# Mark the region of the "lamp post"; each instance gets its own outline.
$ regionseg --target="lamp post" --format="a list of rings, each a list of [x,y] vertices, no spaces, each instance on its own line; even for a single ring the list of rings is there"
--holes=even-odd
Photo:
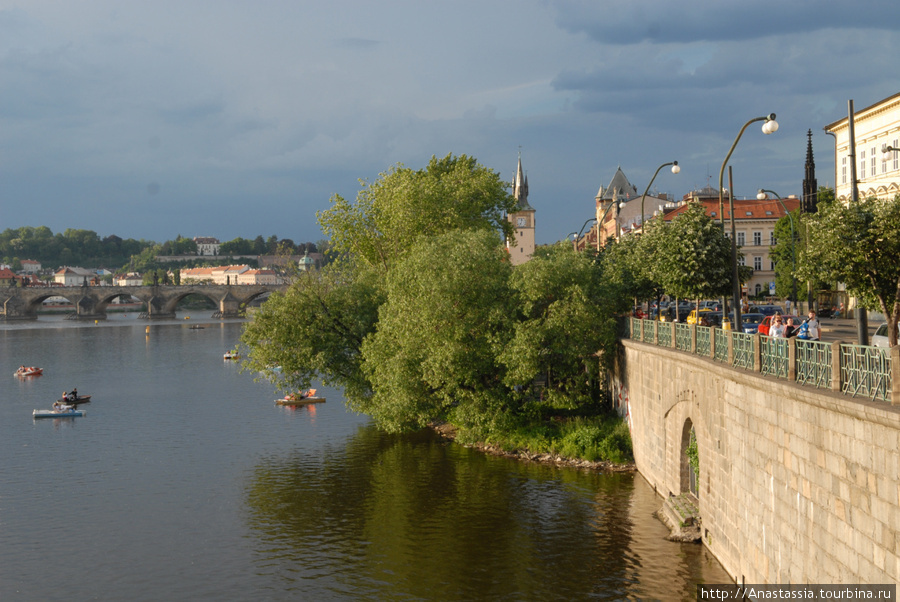
[[[797,304],[797,285],[795,273],[796,269],[795,238],[795,230],[792,215],[786,208],[781,197],[773,191],[765,189],[760,189],[757,195],[757,200],[767,200],[767,193],[771,193],[775,198],[785,212],[789,220],[791,232],[792,271],[792,301]]]
[[[645,220],[644,204],[646,196],[652,184],[662,168],[670,165],[672,166],[671,170],[674,175],[680,172],[680,168],[677,161],[670,162],[666,163],[659,166],[648,184],[641,198],[641,230],[643,233],[643,227]]]
[[[764,121],[762,128],[763,133],[768,134],[774,133],[778,128],[775,113],[755,118],[745,123],[733,143],[721,166],[718,183],[720,217],[722,220],[723,232],[725,227],[724,218],[723,180],[725,167],[744,132],[749,125],[755,122]],[[731,204],[730,210],[732,253],[733,299],[736,327],[740,329],[741,321],[740,286],[737,261],[736,232],[733,202],[733,194],[730,194]]]
[[[590,218],[586,220],[577,235],[573,240],[575,250],[577,251],[577,243],[578,239],[580,239],[583,232],[585,228],[589,223],[593,221],[597,221],[597,218]],[[573,235],[575,234],[573,231]],[[599,239],[599,232],[598,237]]]

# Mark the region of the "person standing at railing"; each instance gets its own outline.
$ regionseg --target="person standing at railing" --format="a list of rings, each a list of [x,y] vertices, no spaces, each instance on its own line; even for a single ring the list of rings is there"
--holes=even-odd
[[[797,328],[794,324],[793,319],[794,318],[788,317],[785,324],[784,328],[784,332],[783,336],[786,338],[789,338],[797,334]]]
[[[818,341],[820,340],[820,325],[817,319],[814,311],[809,311],[807,323],[808,327],[808,336],[809,340]]]
[[[772,325],[769,330],[769,336],[775,338],[783,338],[785,335],[785,327],[782,320],[781,316],[776,315],[772,321]]]

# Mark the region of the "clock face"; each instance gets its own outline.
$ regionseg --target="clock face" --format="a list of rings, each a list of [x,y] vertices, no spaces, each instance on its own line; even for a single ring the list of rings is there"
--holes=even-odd
[[[517,225],[520,227],[524,227],[526,224],[526,218],[522,217],[518,217],[520,218],[517,218]]]

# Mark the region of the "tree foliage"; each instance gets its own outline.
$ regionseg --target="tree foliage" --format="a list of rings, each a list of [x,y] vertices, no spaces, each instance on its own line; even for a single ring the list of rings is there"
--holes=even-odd
[[[599,353],[610,358],[615,339],[615,314],[622,309],[621,285],[604,282],[598,262],[565,246],[536,252],[532,260],[513,269],[501,241],[513,232],[504,215],[515,203],[498,176],[468,157],[447,156],[418,171],[396,166],[372,183],[363,183],[355,205],[333,196],[331,208],[319,214],[320,224],[331,239],[319,244],[332,250],[340,259],[321,274],[298,279],[285,295],[273,295],[246,329],[241,342],[250,347],[248,367],[264,372],[285,387],[307,386],[315,379],[343,387],[350,408],[371,415],[382,428],[394,431],[418,428],[433,420],[448,420],[472,432],[487,433],[532,411],[537,403],[576,408],[597,398]],[[547,382],[546,398],[541,402],[533,386],[537,378]]]
[[[860,299],[865,307],[879,309],[887,319],[890,345],[897,345],[897,323],[900,316],[900,216],[900,194],[889,200],[868,199],[846,205],[838,201],[823,202],[820,196],[817,213],[805,216],[808,244],[801,255],[800,272],[802,277],[812,280],[818,279],[844,283],[850,293]]]
[[[397,164],[372,183],[360,181],[362,187],[354,204],[339,195],[332,196],[330,208],[317,214],[322,229],[329,238],[332,252],[366,264],[387,268],[391,262],[402,257],[420,236],[432,237],[453,230],[481,229],[500,230],[505,236],[512,236],[513,230],[503,214],[514,209],[515,203],[505,184],[494,171],[478,164],[474,157],[448,155],[442,159],[432,157],[425,169],[415,170]]]

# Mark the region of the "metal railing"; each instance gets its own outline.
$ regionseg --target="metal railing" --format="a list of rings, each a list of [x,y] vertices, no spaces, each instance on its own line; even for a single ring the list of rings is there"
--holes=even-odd
[[[873,400],[890,401],[891,388],[890,379],[890,358],[888,350],[883,348],[854,345],[841,345],[841,374],[842,392],[854,396],[865,396]]]
[[[831,386],[832,378],[832,353],[830,344],[813,341],[796,340],[796,357],[797,383],[814,386],[818,388],[827,388]]]
[[[750,370],[755,369],[754,354],[754,336],[749,334],[737,332],[731,332],[733,351],[732,367],[738,367]]]
[[[709,356],[711,348],[710,345],[711,334],[713,329],[711,327],[701,326],[696,326],[696,353],[699,355]]]
[[[719,329],[714,329],[715,355],[715,360],[723,363],[728,361],[728,350],[729,332]]]
[[[657,325],[657,345],[664,347],[672,347],[672,339],[675,324],[670,322],[659,322]]]
[[[892,370],[892,360],[897,363],[897,350],[875,347],[771,337],[706,327],[631,318],[624,334],[631,339],[696,354],[726,364],[782,379],[792,380],[801,385],[840,391],[849,396],[891,402],[894,385]],[[899,398],[893,402],[900,404]]]
[[[761,373],[785,379],[789,378],[789,339],[760,336],[761,352]]]
[[[684,351],[692,351],[693,341],[693,332],[691,326],[687,324],[675,323],[675,331],[676,343],[675,345],[676,349]]]

